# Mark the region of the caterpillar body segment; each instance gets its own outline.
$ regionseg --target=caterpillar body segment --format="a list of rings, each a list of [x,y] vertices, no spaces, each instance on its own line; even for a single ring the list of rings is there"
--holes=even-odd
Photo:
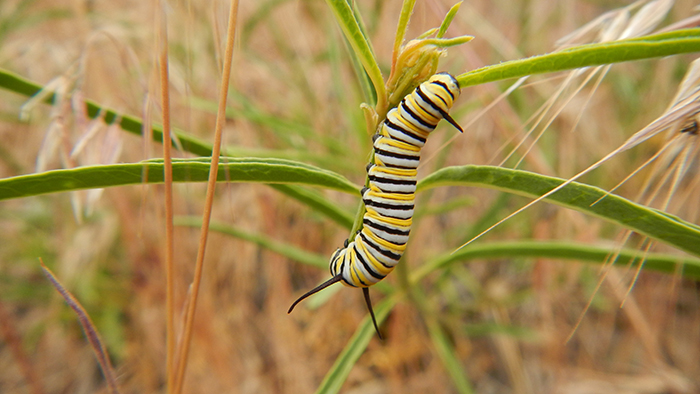
[[[361,190],[362,198],[366,208],[363,220],[363,227],[351,240],[346,240],[344,247],[336,250],[330,258],[330,271],[332,278],[300,297],[290,308],[288,314],[303,299],[339,281],[347,286],[362,288],[365,300],[378,334],[381,339],[372,308],[368,288],[377,283],[391,273],[405,251],[409,236],[413,217],[418,164],[420,159],[420,152],[428,137],[441,119],[445,119],[462,132],[461,128],[448,112],[460,94],[460,88],[455,78],[448,73],[438,73],[420,85],[400,102],[397,108],[390,110],[373,138],[374,158],[367,166],[369,185]]]

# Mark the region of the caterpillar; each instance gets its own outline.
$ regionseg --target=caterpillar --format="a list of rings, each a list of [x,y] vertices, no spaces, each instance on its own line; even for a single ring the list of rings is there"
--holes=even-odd
[[[346,239],[343,248],[338,248],[330,257],[330,271],[332,278],[306,293],[294,302],[289,309],[289,314],[300,301],[340,281],[347,286],[361,288],[377,334],[382,339],[372,307],[368,288],[377,283],[391,273],[405,251],[411,227],[414,208],[417,170],[421,150],[430,132],[434,130],[440,120],[445,119],[461,132],[461,128],[448,112],[460,93],[459,84],[453,76],[447,73],[437,73],[421,84],[410,94],[404,97],[398,106],[390,111],[373,138],[374,157],[367,167],[369,184],[360,191],[366,208],[363,218],[363,228],[356,233],[353,240]]]

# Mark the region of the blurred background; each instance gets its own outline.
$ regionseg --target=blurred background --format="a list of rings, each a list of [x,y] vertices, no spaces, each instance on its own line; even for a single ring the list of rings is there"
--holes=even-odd
[[[600,282],[600,265],[526,258],[469,261],[431,275],[417,286],[449,340],[475,393],[691,393],[700,390],[700,291],[696,282],[677,276],[617,269]],[[103,377],[76,318],[40,272],[39,256],[88,311],[107,346],[123,393],[165,392],[165,329],[164,216],[162,187],[145,185],[8,200],[0,203],[0,393],[106,393]],[[90,99],[123,113],[160,122],[155,45],[158,39],[155,2],[4,0],[0,3],[0,67],[58,91],[64,99],[50,107],[7,91],[0,91],[0,178],[43,170],[161,158],[161,146],[84,116],[80,100]],[[287,157],[334,171],[363,184],[371,144],[359,106],[363,100],[343,37],[327,5],[321,0],[241,1],[224,144],[234,156]],[[285,312],[295,298],[329,276],[327,271],[301,264],[249,242],[214,232],[210,234],[184,392],[193,393],[313,393],[367,312],[360,292],[341,288],[320,306],[302,304],[291,316]],[[480,112],[513,83],[493,83],[465,89],[451,114],[468,129],[462,136],[442,124],[425,147],[419,178],[445,166],[475,164],[502,165],[567,178],[595,162],[665,111],[693,58],[689,55],[613,66],[601,83],[588,83],[563,109],[530,151],[534,136],[525,137],[531,117],[562,87],[563,75],[535,77],[485,113]],[[475,35],[473,42],[449,50],[439,69],[456,75],[489,64],[553,51],[557,41],[608,12],[630,4],[623,1],[472,0],[463,4],[446,36]],[[168,2],[172,125],[206,141],[212,141],[228,2]],[[347,393],[457,393],[426,328],[425,312],[407,297],[395,307],[382,327],[386,340],[373,339],[340,391]],[[213,220],[327,257],[349,236],[346,229],[272,188],[256,184],[218,184]],[[452,250],[530,200],[487,189],[444,187],[417,195],[420,210],[404,264],[407,271]],[[540,203],[477,241],[566,240],[614,247],[623,243],[621,228],[574,211]],[[357,3],[386,79],[401,1],[362,0]],[[660,137],[618,157],[582,180],[609,190],[657,152],[664,140]],[[197,228],[176,227],[176,304],[179,317],[193,271],[199,233]],[[698,224],[697,171],[691,156],[678,192],[687,198],[670,198],[667,211]],[[418,0],[409,29],[409,39],[439,25],[452,2],[444,0]],[[175,215],[202,215],[204,184],[175,184]],[[616,192],[634,200],[641,191],[665,185],[646,169]],[[660,26],[693,16],[693,1],[676,1]],[[354,215],[358,198],[325,190],[323,194]],[[631,236],[627,247],[645,249],[640,237]],[[654,245],[653,251],[677,253],[662,245]],[[403,272],[386,279],[396,286]],[[670,161],[662,175],[678,166]],[[375,304],[384,297],[374,289]]]

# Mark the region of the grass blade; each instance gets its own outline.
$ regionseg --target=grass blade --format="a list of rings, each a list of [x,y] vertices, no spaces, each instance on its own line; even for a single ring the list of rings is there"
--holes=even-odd
[[[26,197],[50,193],[148,183],[163,183],[163,160],[157,159],[136,163],[81,167],[70,169],[64,169],[0,179],[0,200]],[[311,186],[319,186],[357,195],[360,188],[339,174],[302,163],[279,159],[234,158],[220,164],[217,181],[240,182],[300,184]],[[210,166],[209,158],[202,159],[173,159],[173,182],[206,182]]]
[[[301,263],[325,269],[328,267],[328,258],[320,255],[308,252],[288,243],[277,241],[265,235],[257,234],[236,227],[225,223],[212,221],[209,227],[211,231],[215,231],[254,243],[264,248]],[[182,216],[174,218],[174,222],[176,226],[201,227],[202,221],[200,217],[188,216]]]
[[[653,58],[700,51],[700,29],[685,29],[671,32],[632,39],[601,43],[582,45],[556,52],[502,63],[484,67],[462,74],[457,77],[461,87],[476,85],[495,81],[522,77],[534,74],[547,73],[586,67]]]
[[[65,301],[73,310],[76,314],[87,339],[91,346],[99,364],[109,388],[110,393],[115,394],[119,393],[111,363],[106,349],[103,345],[94,324],[85,310],[75,297],[61,284],[49,268],[44,265],[43,261],[39,260],[44,273],[54,288],[58,291]]]
[[[345,0],[327,0],[328,4],[334,13],[337,21],[341,28],[345,37],[351,46],[355,55],[358,57],[371,81],[377,94],[377,107],[385,105],[386,99],[386,91],[383,78],[373,51],[369,42],[363,33],[353,11]]]
[[[130,115],[120,114],[114,110],[102,106],[90,100],[85,100],[87,109],[87,113],[90,118],[96,118],[98,115],[103,114],[105,123],[110,124],[119,118],[119,125],[123,130],[140,136],[142,132],[142,121],[138,118]],[[42,88],[41,85],[18,76],[6,70],[0,69],[0,88],[6,89],[25,96],[30,97],[40,92]],[[173,130],[173,135],[179,139],[183,150],[201,156],[211,156],[212,152],[212,145],[195,137],[178,130]],[[161,126],[153,126],[152,133],[154,141],[162,143],[163,134]],[[51,94],[47,98],[47,103],[52,103],[55,95]]]
[[[432,260],[415,270],[410,276],[409,283],[414,284],[424,279],[427,275],[461,261],[480,259],[497,259],[505,257],[518,258],[535,258],[568,259],[589,263],[602,264],[614,253],[619,253],[615,265],[621,266],[638,263],[644,258],[644,269],[671,274],[676,272],[677,264],[684,264],[683,276],[700,281],[700,259],[665,254],[647,253],[637,250],[623,249],[619,251],[612,248],[569,242],[516,241],[518,242],[497,242],[473,244],[452,254],[447,253]],[[364,351],[374,333],[370,318],[366,317],[325,377],[317,393],[338,393],[353,366]],[[403,295],[403,293],[395,293],[375,306],[378,321],[382,322]],[[445,346],[444,341],[438,336],[436,346]],[[456,373],[456,369],[450,373]]]
[[[573,242],[551,241],[508,241],[506,242],[494,242],[473,244],[455,253],[447,253],[432,260],[414,271],[410,281],[415,283],[436,270],[443,269],[456,262],[479,259],[521,258],[541,258],[575,260],[583,262],[601,264],[607,261],[610,256],[619,252],[612,247],[605,247]],[[643,259],[644,269],[670,274],[674,274],[678,264],[684,264],[682,275],[695,280],[700,280],[700,259],[667,254],[647,253],[643,251],[628,249],[621,249],[614,265],[621,266],[637,264]]]
[[[297,200],[329,218],[345,228],[349,230],[352,226],[354,221],[353,215],[342,209],[320,194],[316,192],[299,186],[284,184],[273,184],[269,186],[284,194]]]
[[[656,210],[633,202],[613,194],[608,194],[602,189],[581,183],[573,182],[545,199],[546,200],[591,215],[597,216],[654,239],[665,243],[700,257],[700,227]],[[417,190],[424,190],[439,186],[481,186],[530,197],[539,197],[566,181],[565,180],[524,171],[488,166],[470,166],[465,166],[444,168],[433,173],[418,183]],[[605,195],[604,199],[592,206],[591,205]]]
[[[324,378],[316,392],[318,394],[330,394],[339,392],[353,367],[359,358],[364,352],[369,342],[376,334],[371,320],[368,315],[361,323],[356,331],[336,360],[334,364]],[[373,307],[378,324],[381,324],[388,315],[389,312],[398,301],[399,297],[395,293],[393,296],[383,300]]]

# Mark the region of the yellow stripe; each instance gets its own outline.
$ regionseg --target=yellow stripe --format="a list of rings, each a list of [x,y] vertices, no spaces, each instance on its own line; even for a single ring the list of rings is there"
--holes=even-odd
[[[395,117],[399,120],[400,125],[398,126],[402,126],[409,131],[414,134],[418,135],[426,140],[430,132],[424,132],[414,127],[406,120],[405,120],[403,116],[399,115]]]
[[[364,253],[365,256],[369,259],[372,266],[379,274],[386,276],[393,271],[393,267],[389,268],[386,267],[373,256],[371,252],[369,252],[367,248],[363,242],[358,243],[358,244]]]
[[[370,195],[390,200],[403,201],[410,201],[415,199],[414,193],[409,194],[387,193],[382,192],[378,187],[371,182],[370,185]]]
[[[417,169],[409,169],[397,168],[381,166],[382,167],[373,167],[372,171],[380,172],[386,174],[391,175],[408,178],[415,178],[417,175]]]
[[[379,140],[380,144],[384,144],[393,146],[400,149],[407,150],[414,152],[420,152],[420,148],[410,144],[397,140],[396,140],[389,137]]]
[[[426,111],[416,100],[415,96],[417,93],[409,95],[406,99],[411,102],[413,108],[415,108],[418,116],[422,117],[424,121],[434,126],[438,123],[441,117],[437,117]],[[431,89],[426,89],[429,90]]]
[[[368,207],[365,216],[367,216],[383,223],[386,223],[393,226],[404,227],[410,227],[412,224],[412,218],[402,219],[386,217],[379,214],[373,209],[370,207]]]
[[[362,272],[358,267],[359,262],[357,261],[355,253],[349,250],[349,253],[351,261],[350,271],[353,276],[353,283],[359,287],[365,287],[363,283],[370,283],[373,281],[368,280]]]
[[[406,248],[406,244],[402,245],[397,245],[383,239],[377,236],[368,229],[364,228],[362,232],[367,237],[372,239],[376,243],[382,246],[386,249],[399,253],[403,253]]]

